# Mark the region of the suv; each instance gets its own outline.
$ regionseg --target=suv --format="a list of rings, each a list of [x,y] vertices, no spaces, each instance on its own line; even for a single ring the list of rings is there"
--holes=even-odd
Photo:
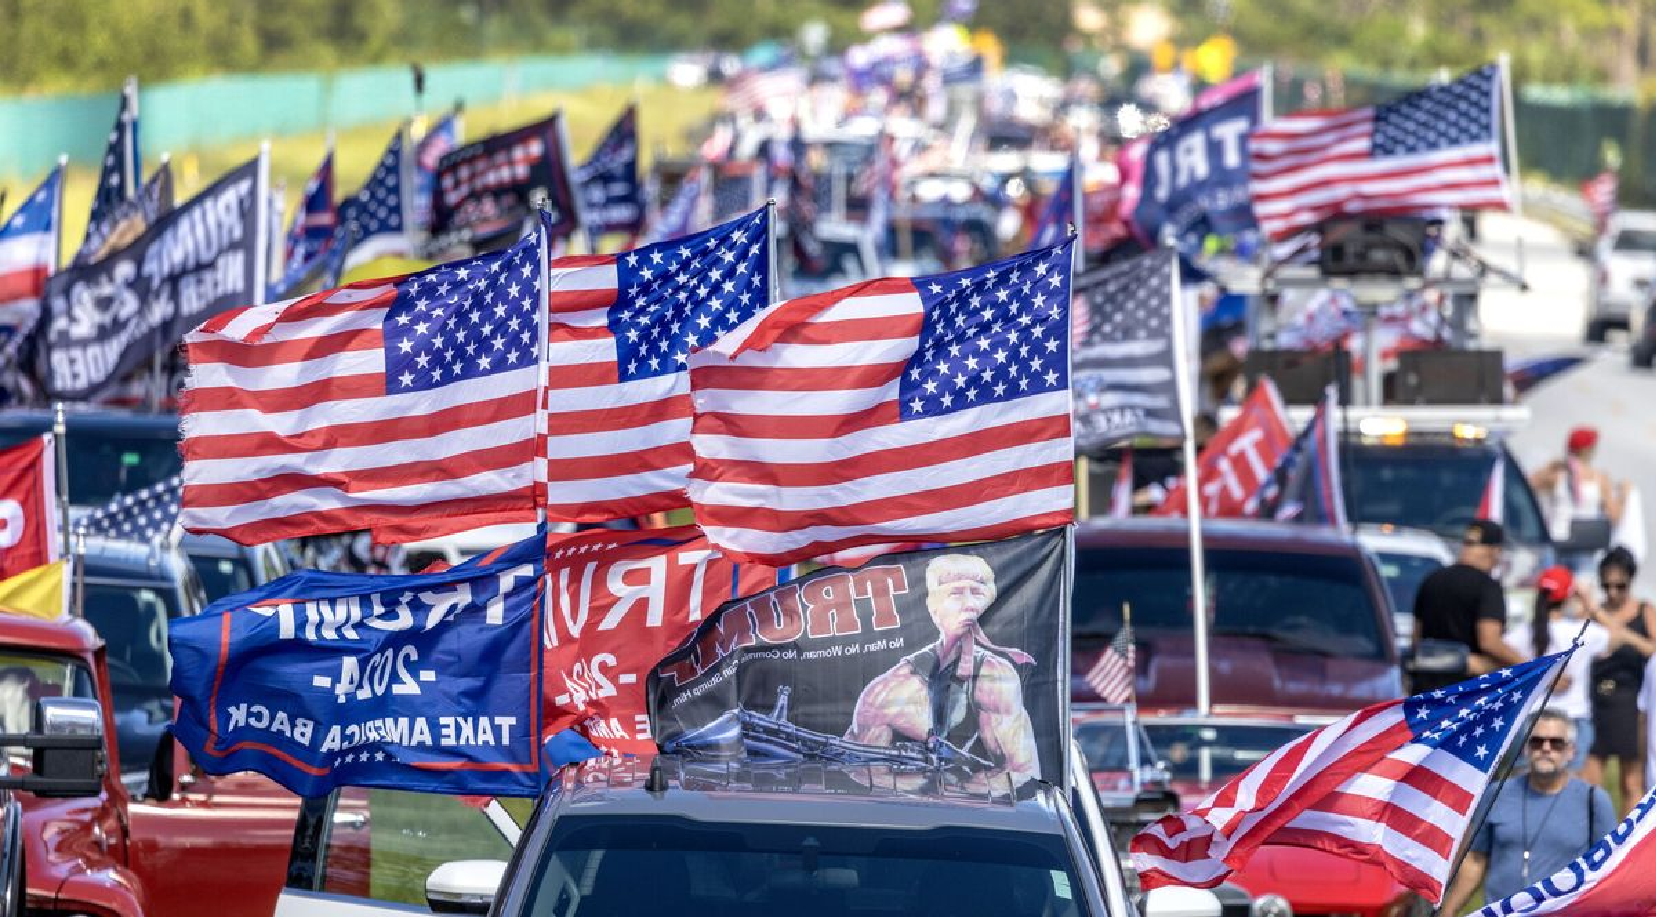
[[[119,494],[130,493],[160,482],[182,471],[177,416],[169,414],[139,414],[107,409],[70,409],[66,411],[67,484],[71,506],[83,508],[101,508]],[[43,410],[11,410],[0,412],[0,449],[53,430],[55,413]]]
[[[288,885],[277,908],[278,917],[349,905],[352,913],[407,913],[424,877],[423,897],[434,911],[453,913],[604,915],[659,910],[686,915],[980,913],[1132,916],[1137,913],[1094,798],[1043,784],[1021,801],[866,787],[858,770],[800,762],[728,763],[663,757],[600,759],[559,770],[521,833],[511,805],[469,810],[452,798],[377,791],[367,795],[372,845],[354,821],[341,830],[347,791],[308,804],[294,841]],[[1149,896],[1151,914],[1218,917],[1219,901],[1202,890],[1164,889]],[[352,881],[370,887],[374,903],[345,900],[337,885]]]
[[[1500,520],[1505,529],[1504,572],[1500,578],[1510,590],[1529,585],[1541,571],[1554,563],[1556,555],[1539,503],[1525,474],[1504,443],[1474,425],[1458,424],[1447,430],[1410,428],[1401,422],[1377,418],[1360,422],[1360,429],[1343,442],[1343,474],[1347,513],[1354,524],[1416,528],[1433,532],[1456,550],[1467,523],[1477,516],[1493,470],[1499,462],[1503,466]],[[1528,596],[1509,595],[1510,615],[1520,607],[1528,615]]]
[[[211,603],[227,596],[254,589],[289,572],[289,566],[283,553],[274,543],[251,546],[240,545],[221,536],[208,534],[184,534],[180,545],[188,557],[204,590],[206,602]]]
[[[1593,251],[1594,278],[1585,335],[1589,342],[1603,342],[1608,327],[1628,328],[1632,311],[1644,305],[1653,288],[1654,273],[1657,269],[1657,215],[1649,211],[1619,211],[1610,216],[1605,231],[1595,243]]]
[[[1203,520],[1203,536],[1210,622],[1209,655],[1212,684],[1225,686],[1221,706],[1238,709],[1300,708],[1340,712],[1402,696],[1402,686],[1389,599],[1371,560],[1352,536],[1334,529],[1263,521]],[[1086,676],[1123,623],[1124,608],[1129,609],[1136,648],[1138,703],[1146,707],[1185,708],[1195,703],[1189,539],[1185,519],[1141,517],[1080,526],[1077,531],[1072,616],[1071,699],[1080,705],[1103,701]]]

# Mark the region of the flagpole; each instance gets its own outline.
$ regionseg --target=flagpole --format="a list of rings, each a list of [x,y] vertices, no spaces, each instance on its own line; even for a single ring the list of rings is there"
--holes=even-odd
[[[1501,80],[1504,130],[1509,156],[1510,181],[1512,185],[1510,196],[1512,211],[1515,216],[1522,216],[1522,194],[1515,121],[1514,98],[1511,73],[1511,57],[1509,51],[1503,50],[1498,53],[1498,63]]]
[[[1079,518],[1086,521],[1091,515],[1091,478],[1090,457],[1084,454],[1076,457],[1076,480],[1075,487]]]
[[[1084,179],[1081,161],[1080,145],[1078,141],[1072,151],[1071,164],[1071,218],[1077,237],[1072,259],[1073,265],[1073,273],[1078,274],[1085,270],[1086,258],[1086,236],[1084,194]]]
[[[537,366],[538,392],[536,415],[536,432],[535,455],[533,459],[536,515],[538,526],[545,527],[547,520],[548,484],[547,463],[545,453],[549,422],[549,405],[548,376],[549,372],[548,335],[550,308],[549,248],[550,244],[546,213],[544,209],[537,214],[537,230],[540,271]]]
[[[777,202],[775,198],[769,198],[765,205],[767,210],[766,229],[767,233],[768,285],[768,304],[774,304],[780,301],[780,273],[778,261],[777,218]]]
[[[1071,633],[1076,562],[1076,522],[1067,525],[1064,547],[1064,568],[1060,609],[1062,633]],[[1073,302],[1066,303],[1066,323],[1064,343],[1067,363],[1066,374],[1068,383],[1065,390],[1068,416],[1074,418],[1074,307]],[[1059,685],[1060,724],[1071,723],[1073,664],[1072,655],[1069,651],[1060,653],[1061,677]],[[1071,774],[1071,754],[1061,755],[1064,785],[1069,787],[1071,778],[1083,776]],[[1072,442],[1072,454],[1074,455],[1074,424],[1067,424]],[[1077,243],[1073,226],[1068,240],[1072,244]],[[1070,288],[1073,289],[1075,274],[1073,256]],[[1086,490],[1085,484],[1080,489],[1083,494]],[[1087,517],[1085,507],[1081,518]]]
[[[126,79],[123,89],[123,94],[126,98],[125,110],[127,126],[125,132],[126,154],[122,163],[123,177],[128,192],[125,199],[130,200],[138,193],[137,161],[138,157],[136,130],[139,115],[138,106],[137,77],[130,76]]]
[[[66,184],[66,168],[68,159],[67,154],[60,153],[57,162],[59,173],[57,182],[54,206],[54,219],[53,258],[48,274],[56,274],[62,263],[62,242],[63,230],[62,209],[64,185]]]
[[[1515,746],[1527,740],[1533,729],[1536,717],[1532,715],[1522,728],[1524,737],[1519,737],[1520,729],[1515,727],[1507,745],[1499,751],[1498,763],[1499,777],[1492,780],[1493,789],[1489,790],[1476,806],[1467,831],[1458,844],[1457,854],[1445,881],[1439,901],[1435,903],[1431,917],[1440,917],[1445,897],[1453,885],[1470,847],[1470,842],[1487,819],[1497,797],[1517,764],[1518,755],[1512,753]],[[1547,688],[1533,709],[1538,712],[1546,708],[1564,672],[1565,665],[1562,661],[1555,670]],[[1586,616],[1569,652],[1573,654],[1580,646],[1591,619]]]
[[[56,467],[56,495],[59,507],[63,556],[67,558],[71,553],[68,484],[65,405],[62,401],[54,402],[53,444]]]
[[[1129,697],[1125,712],[1125,723],[1128,730],[1127,741],[1128,757],[1132,790],[1137,798],[1142,786],[1140,770],[1141,764],[1139,752],[1136,693],[1136,655],[1130,643],[1129,650]],[[1122,629],[1132,636],[1130,603],[1125,600],[1122,604]]]
[[[1171,287],[1171,334],[1175,357],[1175,386],[1181,406],[1182,438],[1186,501],[1186,512],[1190,552],[1194,663],[1196,668],[1196,707],[1198,714],[1206,716],[1211,711],[1207,613],[1206,580],[1202,535],[1197,456],[1194,439],[1194,416],[1196,407],[1188,363],[1186,318],[1183,306],[1177,253],[1168,239],[1164,247],[1170,253]]]

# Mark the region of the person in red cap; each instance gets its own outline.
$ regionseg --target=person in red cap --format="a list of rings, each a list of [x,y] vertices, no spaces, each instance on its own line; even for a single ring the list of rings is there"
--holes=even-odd
[[[1567,436],[1565,457],[1548,462],[1531,476],[1532,489],[1540,496],[1547,509],[1551,533],[1556,540],[1569,539],[1572,520],[1606,518],[1614,528],[1620,520],[1627,495],[1627,482],[1617,482],[1591,464],[1599,436],[1596,429],[1584,425],[1571,430]]]
[[[1537,591],[1531,623],[1508,629],[1504,640],[1526,660],[1566,650],[1580,637],[1582,645],[1570,659],[1547,705],[1572,719],[1576,739],[1571,751],[1569,771],[1580,774],[1594,740],[1590,668],[1593,662],[1623,644],[1649,648],[1650,643],[1621,624],[1605,616],[1594,600],[1591,588],[1586,582],[1577,582],[1568,568],[1556,565],[1543,571],[1536,582]]]

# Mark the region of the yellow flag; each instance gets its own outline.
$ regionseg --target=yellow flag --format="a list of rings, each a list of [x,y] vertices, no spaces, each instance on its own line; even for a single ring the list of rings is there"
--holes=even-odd
[[[67,561],[59,560],[26,571],[4,580],[0,580],[0,611],[19,614],[47,620],[56,620],[66,616],[68,591],[66,584],[69,574]]]

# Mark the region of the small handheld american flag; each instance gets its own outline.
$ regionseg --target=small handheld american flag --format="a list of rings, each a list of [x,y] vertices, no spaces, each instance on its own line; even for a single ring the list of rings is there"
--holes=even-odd
[[[1131,624],[1124,618],[1124,623],[1110,643],[1100,654],[1097,660],[1087,673],[1086,680],[1103,702],[1117,705],[1132,703],[1134,698],[1136,656]]]
[[[126,541],[153,542],[169,535],[180,513],[181,477],[176,474],[134,492],[116,495],[106,505],[78,522],[74,528],[77,535],[106,537]]]

